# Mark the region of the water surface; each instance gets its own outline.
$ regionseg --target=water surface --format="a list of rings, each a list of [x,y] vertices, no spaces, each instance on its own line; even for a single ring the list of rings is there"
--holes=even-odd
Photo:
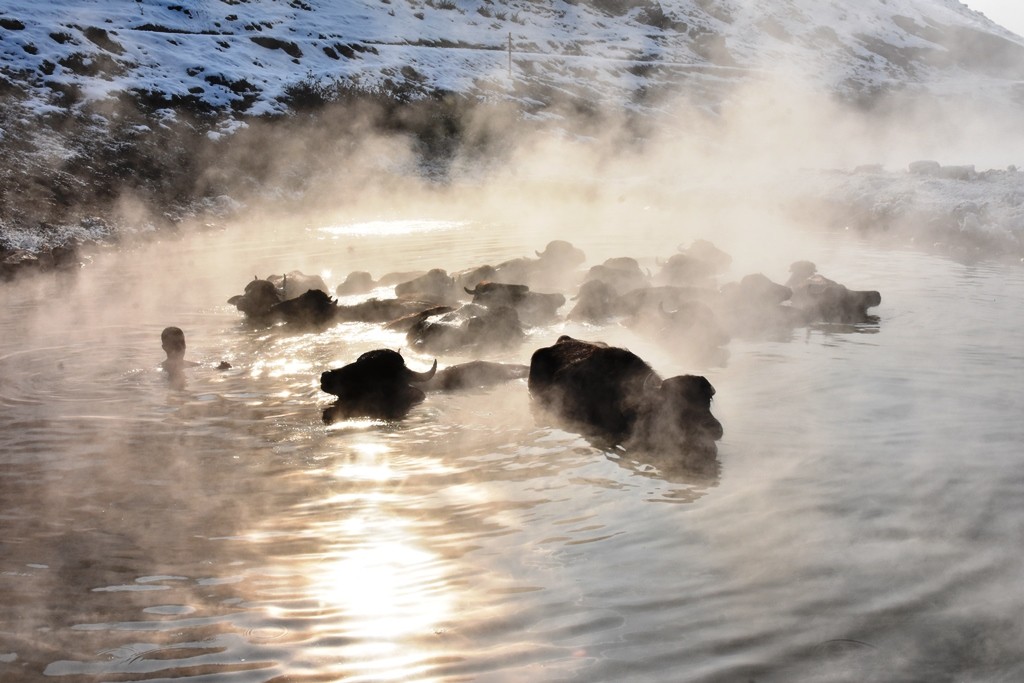
[[[29,279],[0,289],[0,602],[0,679],[80,681],[549,681],[1007,681],[1024,679],[1024,572],[1018,554],[1024,535],[1024,398],[1024,278],[1019,267],[964,265],[909,251],[882,250],[833,235],[806,235],[789,260],[810,258],[824,274],[856,288],[878,288],[884,297],[875,326],[801,329],[788,341],[732,341],[725,364],[705,366],[623,329],[563,325],[533,330],[524,346],[494,358],[520,362],[564,332],[630,345],[665,375],[701,371],[718,389],[713,411],[726,427],[713,477],[670,471],[588,442],[534,413],[523,381],[482,391],[432,396],[400,423],[358,421],[324,426],[318,374],[376,347],[402,348],[402,336],[370,325],[343,324],[317,334],[247,326],[226,300],[254,276],[294,269],[323,273],[333,287],[351,270],[387,271],[439,267],[450,270],[532,253],[545,244],[511,227],[424,216],[410,219],[345,220],[247,236],[245,225],[102,255],[75,275]],[[666,256],[681,238],[657,231],[596,230],[575,240],[593,265],[611,255]],[[159,331],[172,323],[187,331],[190,359],[202,362],[174,387],[160,369]],[[777,257],[764,272],[782,282],[788,261]],[[433,358],[406,351],[408,364],[423,370]]]

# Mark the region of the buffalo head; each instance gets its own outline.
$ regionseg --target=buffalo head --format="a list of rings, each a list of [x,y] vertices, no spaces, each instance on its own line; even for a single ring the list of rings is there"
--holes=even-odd
[[[517,284],[509,284],[490,281],[479,282],[473,290],[466,286],[463,290],[473,298],[473,302],[485,305],[507,305],[514,306],[526,297],[530,290],[527,285]]]
[[[276,286],[269,280],[255,278],[246,284],[243,294],[233,296],[227,301],[248,317],[253,318],[262,318],[270,316],[273,306],[283,301],[283,297]]]
[[[567,268],[575,267],[583,263],[586,258],[584,252],[574,246],[570,242],[563,240],[553,240],[548,243],[543,251],[534,252],[541,261],[560,267]]]
[[[423,401],[425,396],[422,390],[411,385],[429,381],[436,374],[437,364],[436,360],[428,371],[416,372],[406,367],[404,359],[398,352],[386,349],[378,349],[364,353],[354,362],[337,369],[327,371],[321,374],[321,390],[339,397],[336,404],[324,414],[325,420],[347,417],[364,417],[396,419],[405,415],[411,407]]]

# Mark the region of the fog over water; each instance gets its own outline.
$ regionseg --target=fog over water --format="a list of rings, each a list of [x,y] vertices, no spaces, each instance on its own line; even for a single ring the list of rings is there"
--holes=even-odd
[[[637,145],[621,134],[524,139],[482,175],[456,160],[444,182],[422,182],[402,142],[370,139],[343,158],[325,133],[323,155],[339,154],[337,165],[303,201],[253,203],[226,224],[97,252],[79,271],[31,275],[0,288],[0,603],[0,680],[381,681],[925,681],[1016,680],[1024,676],[1020,548],[1024,527],[1021,475],[1024,279],[1020,266],[983,259],[960,262],[894,240],[885,247],[820,215],[794,215],[800,170],[878,162],[901,168],[912,159],[996,149],[960,127],[955,137],[913,128],[922,111],[906,111],[906,127],[871,130],[862,120],[808,98],[780,109],[767,87],[744,95],[718,120],[685,117]],[[725,428],[712,473],[678,470],[639,454],[590,442],[534,408],[524,379],[484,390],[431,395],[402,421],[353,420],[325,426],[319,375],[375,348],[401,349],[409,366],[425,370],[436,356],[407,348],[405,335],[371,324],[341,323],[315,333],[247,323],[227,300],[253,278],[295,270],[322,275],[332,290],[352,271],[456,270],[533,254],[552,239],[569,239],[587,254],[586,268],[616,256],[635,256],[646,269],[697,239],[709,239],[734,257],[719,285],[757,272],[784,283],[791,262],[809,258],[823,274],[852,288],[881,291],[876,322],[802,327],[780,340],[732,339],[725,359],[700,359],[669,340],[646,338],[623,326],[558,322],[530,329],[523,344],[486,357],[519,364],[563,334],[628,346],[664,375],[703,373],[717,390],[712,409]],[[160,331],[170,324],[184,329],[193,366],[177,385],[161,370]],[[472,357],[458,352],[437,356],[441,368]]]
[[[480,203],[454,204],[444,194],[410,193],[390,207],[349,205],[313,218],[264,214],[218,229],[96,255],[83,270],[5,285],[0,316],[0,487],[5,505],[0,572],[0,671],[11,680],[518,680],[869,681],[1015,680],[1022,672],[1018,546],[1022,535],[1019,462],[1024,301],[1020,268],[984,263],[967,265],[905,249],[879,248],[848,233],[798,228],[764,205],[721,205],[717,194],[682,192],[677,203],[627,177],[609,186],[578,178],[532,196],[505,196],[507,210],[495,211],[502,189],[481,188]],[[318,374],[372,348],[404,348],[403,334],[349,322],[315,334],[248,325],[226,300],[254,276],[295,269],[322,274],[332,288],[349,272],[464,267],[529,254],[560,236],[586,251],[588,266],[625,254],[649,266],[698,237],[710,238],[735,256],[724,282],[754,271],[784,282],[790,261],[811,258],[823,273],[849,286],[882,291],[877,324],[799,329],[787,341],[731,341],[725,363],[704,365],[615,324],[603,327],[560,322],[531,330],[522,346],[489,358],[521,362],[563,333],[627,345],[665,375],[702,372],[718,390],[712,409],[725,428],[714,477],[671,471],[590,443],[534,410],[523,380],[487,390],[431,395],[403,421],[322,423]],[[191,367],[183,387],[172,387],[160,368],[159,330],[174,323],[186,331]],[[434,356],[404,350],[409,366],[425,369]],[[465,357],[441,355],[441,367]]]

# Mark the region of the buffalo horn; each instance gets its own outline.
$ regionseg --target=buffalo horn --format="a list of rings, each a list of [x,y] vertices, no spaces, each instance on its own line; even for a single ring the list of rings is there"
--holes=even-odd
[[[472,289],[468,288],[469,287],[464,287],[465,292],[471,296],[475,296],[476,294],[476,288]]]
[[[437,369],[437,361],[435,358],[432,366],[428,371],[422,372],[416,372],[407,368],[406,373],[407,381],[412,382],[426,382],[433,378]]]

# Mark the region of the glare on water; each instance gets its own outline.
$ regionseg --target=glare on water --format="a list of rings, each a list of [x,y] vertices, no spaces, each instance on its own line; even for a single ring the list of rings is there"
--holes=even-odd
[[[732,340],[725,363],[704,365],[618,326],[553,325],[531,330],[523,346],[491,358],[519,363],[563,333],[628,345],[665,375],[699,371],[717,387],[714,411],[725,426],[714,477],[669,471],[632,453],[592,443],[536,413],[522,380],[486,390],[431,396],[403,421],[355,420],[323,425],[319,374],[373,348],[404,348],[405,337],[378,325],[344,323],[315,334],[248,325],[226,301],[253,277],[295,269],[322,274],[333,287],[351,270],[457,269],[532,253],[545,245],[509,226],[431,217],[340,221],[249,236],[244,225],[102,255],[78,274],[34,279],[4,287],[0,319],[0,599],[0,680],[118,680],[695,680],[1014,680],[1023,672],[1019,545],[1024,525],[1020,480],[1024,303],[1020,270],[989,264],[965,265],[909,251],[883,250],[837,235],[803,234],[796,254],[773,248],[738,255],[732,278],[757,269],[782,282],[789,262],[806,257],[839,282],[883,292],[878,323],[857,328],[814,327],[783,341]],[[630,232],[598,226],[572,238],[594,264],[614,255],[634,255],[650,265],[693,236],[664,228]],[[174,388],[160,370],[159,331],[172,323],[186,330],[189,358],[201,362]],[[405,348],[410,366],[426,368],[433,357]]]

